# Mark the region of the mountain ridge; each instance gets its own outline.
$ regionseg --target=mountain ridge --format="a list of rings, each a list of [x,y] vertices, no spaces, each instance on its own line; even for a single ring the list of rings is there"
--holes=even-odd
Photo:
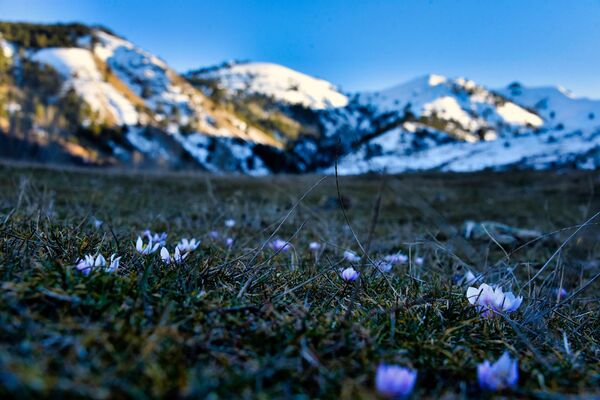
[[[58,148],[69,161],[75,156],[82,163],[180,168],[198,168],[214,172],[237,172],[260,175],[277,172],[330,172],[337,161],[340,173],[401,172],[420,170],[464,170],[522,168],[595,168],[599,166],[600,101],[574,97],[558,87],[531,88],[515,83],[495,91],[468,79],[428,74],[383,90],[348,93],[329,82],[277,64],[261,62],[227,63],[178,74],[165,61],[104,28],[81,26],[0,23],[0,139],[14,148],[0,152],[0,156],[39,157],[39,151],[48,156]]]

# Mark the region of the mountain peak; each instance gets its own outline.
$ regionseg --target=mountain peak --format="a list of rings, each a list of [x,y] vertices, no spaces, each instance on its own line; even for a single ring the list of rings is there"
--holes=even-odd
[[[235,64],[229,63],[218,68],[214,68],[192,72],[190,76],[217,80],[224,89],[232,94],[259,94],[293,105],[301,105],[307,108],[316,110],[343,107],[349,102],[347,96],[341,92],[331,82],[308,75],[278,64],[266,62],[244,62]]]
[[[436,86],[440,84],[447,82],[447,78],[441,75],[435,74],[429,74],[425,77],[427,78],[427,82],[429,86]]]

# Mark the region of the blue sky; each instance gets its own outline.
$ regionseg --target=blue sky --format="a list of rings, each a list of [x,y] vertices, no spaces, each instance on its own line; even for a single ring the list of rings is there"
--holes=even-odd
[[[263,1],[259,0],[209,0],[203,1],[163,0],[0,0],[0,19],[45,22],[77,21],[102,24],[164,59],[177,70],[183,71],[232,59],[243,59],[274,62],[330,80],[346,90],[381,89],[430,72],[453,77],[464,76],[492,87],[498,87],[517,80],[529,85],[561,85],[572,90],[578,95],[600,98],[600,0],[489,0],[424,0],[402,1],[366,0]]]

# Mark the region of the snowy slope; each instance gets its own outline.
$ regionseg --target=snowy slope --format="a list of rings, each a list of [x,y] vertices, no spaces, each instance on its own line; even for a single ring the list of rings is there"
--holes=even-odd
[[[496,91],[504,98],[511,101],[503,101],[496,107],[494,119],[499,116],[512,125],[523,125],[531,127],[485,141],[453,140],[441,142],[444,132],[434,131],[427,127],[405,123],[370,140],[339,161],[338,170],[341,174],[356,174],[368,172],[379,172],[396,173],[411,171],[433,170],[463,172],[491,169],[526,168],[545,169],[561,166],[580,168],[600,168],[600,101],[577,98],[563,89],[550,87],[540,88],[527,88],[518,84],[512,84],[508,88]],[[441,85],[447,81],[437,77],[425,85],[417,80],[389,91],[387,95],[376,94],[372,99],[377,109],[390,110],[395,100],[410,98],[425,102],[417,102],[426,113],[432,103],[439,104],[432,92],[447,98],[448,94]],[[457,107],[447,107],[454,120],[459,120],[465,116]],[[479,92],[479,96],[489,99],[493,92]],[[437,89],[422,90],[426,85]],[[332,173],[334,169],[330,168],[326,172]]]
[[[198,118],[203,121],[206,116],[202,107],[202,98],[192,90],[176,82],[176,74],[159,58],[137,47],[130,42],[102,31],[95,31],[97,41],[92,52],[110,67],[112,72],[138,96],[150,110],[154,111],[159,120],[175,115],[178,123],[185,124],[191,119]]]
[[[455,135],[464,140],[472,142],[478,141],[481,137],[476,133],[482,130],[486,131],[487,138],[494,138],[506,131],[511,132],[518,132],[538,128],[543,125],[544,120],[534,113],[491,92],[472,81],[461,78],[451,79],[438,75],[428,75],[382,91],[361,93],[357,98],[358,103],[374,110],[376,114],[392,113],[402,116],[409,112],[417,118],[434,119],[439,120],[448,126],[448,131],[452,131]]]
[[[516,102],[534,110],[546,120],[548,128],[554,128],[561,124],[563,129],[593,129],[600,126],[600,100],[594,100],[583,98],[577,98],[572,94],[566,90],[559,87],[548,87],[530,88],[516,83],[510,85],[506,88],[497,92]]]
[[[277,64],[253,62],[247,63],[235,64],[191,74],[197,77],[201,76],[207,79],[217,79],[222,87],[231,94],[243,93],[264,95],[287,104],[297,104],[312,109],[317,110],[340,107],[344,107],[348,102],[347,96],[342,93],[330,82],[307,75]]]
[[[338,164],[338,172],[343,175],[352,175],[373,172],[398,173],[412,171],[438,170],[443,171],[468,172],[486,169],[503,170],[510,168],[523,168],[546,169],[562,165],[579,168],[598,168],[597,152],[600,147],[600,131],[572,133],[565,131],[548,131],[541,133],[527,133],[507,139],[500,139],[492,141],[481,141],[476,143],[462,142],[453,142],[429,146],[418,151],[407,151],[401,145],[408,132],[400,129],[390,131],[368,145],[363,146],[355,152],[344,157]],[[387,149],[370,156],[369,147],[382,141],[389,143]],[[333,167],[324,172],[333,173]]]
[[[36,52],[32,55],[31,60],[50,65],[60,73],[65,79],[66,88],[73,88],[94,111],[98,112],[103,119],[112,119],[117,125],[132,125],[138,123],[139,116],[133,104],[121,93],[105,81],[90,50],[79,48],[47,48]]]
[[[11,58],[13,57],[15,50],[13,45],[7,41],[3,39],[1,35],[0,36],[0,51],[3,53],[4,57]]]

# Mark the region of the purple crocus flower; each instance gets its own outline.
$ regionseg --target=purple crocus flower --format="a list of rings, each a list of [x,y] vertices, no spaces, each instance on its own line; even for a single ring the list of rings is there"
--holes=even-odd
[[[321,248],[321,244],[313,241],[314,242],[309,243],[309,249],[314,252],[316,252],[320,250]]]
[[[399,252],[398,253],[389,255],[384,257],[384,260],[392,264],[403,264],[408,262],[408,256]]]
[[[359,275],[359,271],[358,273],[354,268],[350,267],[345,269],[344,269],[341,274],[342,278],[347,282],[352,282],[358,279]]]
[[[286,252],[291,249],[291,244],[288,242],[284,240],[278,238],[273,240],[270,244],[270,246],[274,251],[279,252]]]
[[[346,250],[343,254],[344,259],[349,262],[359,262],[361,258],[360,256],[359,256],[354,252],[350,250]]]
[[[144,232],[144,236],[145,236],[154,243],[158,243],[159,245],[164,246],[166,243],[167,238],[167,234],[166,232],[158,233],[154,233],[149,230],[145,230]]]
[[[407,397],[412,391],[416,382],[417,372],[406,368],[395,365],[390,365],[380,364],[376,372],[375,385],[378,393],[384,397],[394,399]]]
[[[227,239],[226,237],[225,244],[227,248],[231,248],[232,247],[234,243],[234,239],[230,237],[228,237]]]
[[[492,391],[499,391],[508,388],[513,388],[517,385],[518,377],[518,361],[510,358],[509,354],[506,351],[496,362],[492,364],[487,360],[477,366],[477,375],[479,384],[482,389]]]
[[[384,259],[380,260],[378,260],[374,262],[374,264],[378,271],[387,273],[391,271],[393,267],[393,265],[391,262],[387,261]]]
[[[521,305],[523,298],[521,297],[517,297],[511,292],[503,292],[502,287],[493,287],[484,283],[482,283],[479,288],[473,287],[469,287],[467,290],[466,296],[470,304],[474,305],[481,311],[483,316],[489,317],[493,316],[495,312],[503,312],[508,314],[517,310]]]
[[[566,289],[561,287],[555,290],[555,294],[556,294],[559,300],[561,300],[567,297],[568,293]]]

